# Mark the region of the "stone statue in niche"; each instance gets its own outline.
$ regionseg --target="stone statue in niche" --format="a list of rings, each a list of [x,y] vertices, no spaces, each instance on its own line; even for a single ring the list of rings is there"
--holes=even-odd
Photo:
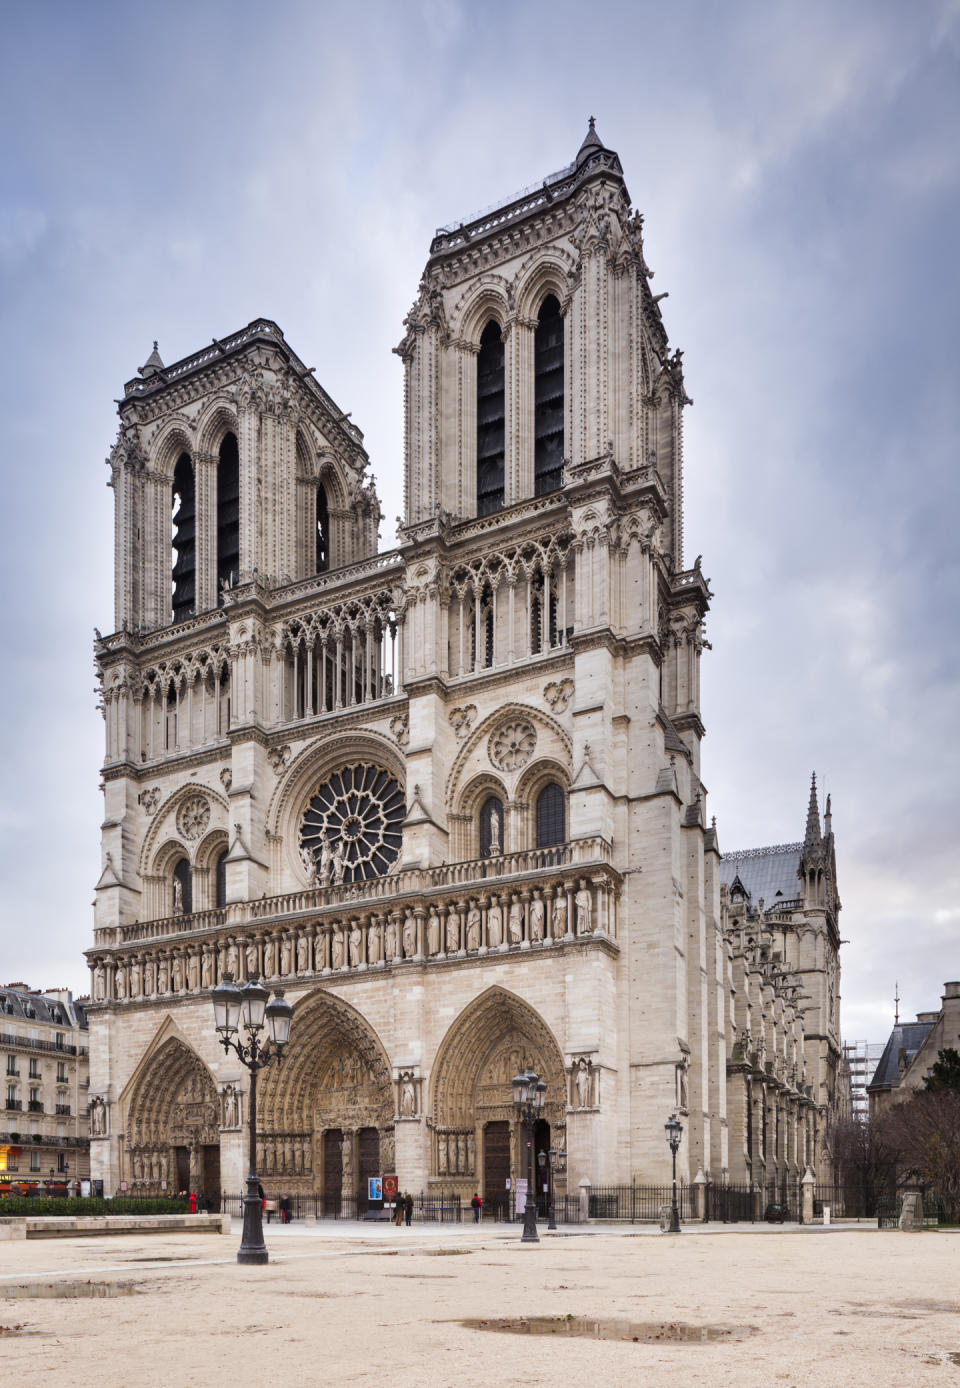
[[[141,966],[139,960],[134,960],[130,969],[130,996],[133,998],[140,996],[141,986]]]
[[[447,1174],[447,1139],[445,1134],[440,1134],[438,1138],[438,1146],[437,1150],[438,1162],[438,1174],[443,1175]]]
[[[247,979],[251,979],[258,976],[259,972],[258,952],[256,943],[250,940],[245,947],[244,952]]]
[[[213,986],[213,956],[210,950],[204,950],[201,963],[201,987],[205,989],[209,988]]]
[[[456,1142],[457,1144],[457,1171],[463,1174],[466,1170],[466,1135],[462,1133],[457,1136]]]
[[[529,916],[530,938],[532,942],[541,942],[544,937],[544,903],[539,894],[536,890],[529,906]]]
[[[679,1108],[688,1112],[689,1104],[688,1086],[689,1068],[689,1058],[685,1056],[676,1066],[676,1097]]]
[[[106,1109],[103,1099],[98,1096],[92,1100],[90,1111],[90,1128],[92,1136],[101,1137],[106,1135]]]
[[[557,940],[562,938],[566,933],[567,923],[567,901],[565,891],[561,888],[555,897],[553,903],[552,914],[553,938]]]
[[[576,924],[576,935],[586,935],[590,933],[592,928],[591,918],[592,914],[592,894],[584,879],[580,879],[579,886],[575,896]]]
[[[440,919],[435,906],[430,908],[427,923],[427,954],[431,956],[439,954],[441,946],[441,936]]]
[[[360,965],[361,959],[362,933],[359,922],[355,920],[351,924],[351,928],[349,936],[349,958],[350,966],[355,968]]]
[[[145,963],[144,970],[144,992],[147,997],[153,996],[155,992],[155,967],[154,960],[148,957]]]
[[[172,988],[175,993],[181,992],[183,988],[183,966],[182,957],[178,954],[174,954],[172,965]]]
[[[392,916],[388,921],[385,932],[385,958],[387,962],[390,962],[396,957],[398,941],[397,936],[397,922]]]
[[[280,953],[281,961],[280,969],[282,975],[289,976],[293,971],[293,945],[291,936],[286,934],[282,937]]]
[[[466,948],[468,952],[475,952],[480,948],[482,919],[480,910],[475,899],[471,899],[466,922]]]
[[[367,962],[371,965],[380,963],[380,948],[378,927],[375,922],[371,922],[367,928]]]
[[[319,880],[322,886],[330,885],[332,869],[332,859],[327,830],[323,829],[320,835],[320,851]]]
[[[345,1132],[341,1144],[342,1184],[344,1191],[351,1189],[353,1181],[353,1155],[352,1134]]]
[[[190,991],[195,991],[199,988],[200,970],[200,960],[198,954],[192,950],[188,957],[187,970],[187,985]]]
[[[401,1075],[400,1094],[400,1116],[407,1118],[415,1116],[416,1112],[416,1092],[414,1078],[412,1072],[406,1071]]]
[[[499,811],[496,804],[490,805],[489,822],[490,838],[488,856],[499,856],[501,852],[501,820]]]
[[[498,898],[492,898],[487,911],[487,941],[489,948],[494,949],[499,947],[503,941],[503,926],[502,913]]]
[[[298,936],[297,943],[297,969],[298,973],[306,973],[309,968],[309,937],[304,931]]]
[[[333,932],[332,936],[331,951],[331,965],[334,970],[338,970],[342,968],[344,963],[344,949],[342,933],[340,928],[336,927]]]
[[[235,1085],[227,1083],[221,1091],[221,1123],[224,1128],[235,1128],[240,1126],[240,1107],[239,1094]]]
[[[166,955],[161,955],[157,969],[157,990],[158,994],[166,994],[168,991],[168,964]]]
[[[508,942],[512,945],[519,945],[523,939],[523,906],[519,899],[514,895],[511,900],[508,917]]]
[[[102,964],[98,962],[94,971],[94,985],[93,989],[94,997],[94,1001],[102,1003],[105,999],[105,971]]]
[[[122,965],[117,967],[115,975],[114,990],[116,999],[120,1001],[125,1000],[126,996],[127,984],[126,969]]]
[[[405,958],[413,958],[417,952],[417,935],[416,920],[413,914],[408,913],[404,920],[402,933],[403,953]]]
[[[578,1061],[575,1073],[575,1085],[578,1107],[585,1108],[592,1106],[592,1072],[590,1063],[586,1058],[582,1058]]]
[[[446,941],[446,953],[451,954],[456,953],[460,947],[460,921],[459,914],[452,906],[447,912],[445,933]]]
[[[183,893],[182,884],[179,877],[173,877],[173,894],[172,915],[178,916],[183,914]]]
[[[238,974],[238,952],[236,944],[232,940],[228,943],[226,958],[226,965],[227,969],[235,980]]]
[[[333,850],[332,873],[332,881],[334,885],[342,885],[344,878],[344,859],[343,848],[341,840],[337,839]]]
[[[268,937],[264,943],[263,956],[264,977],[269,978],[274,977],[276,972],[276,950],[275,943],[272,937]]]
[[[308,887],[316,887],[318,878],[316,860],[312,851],[308,846],[302,845],[300,849],[300,854],[301,860],[307,880]]]

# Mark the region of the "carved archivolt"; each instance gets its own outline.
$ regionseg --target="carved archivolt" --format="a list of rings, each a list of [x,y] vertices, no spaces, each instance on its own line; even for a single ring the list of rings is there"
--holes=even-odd
[[[219,1101],[212,1075],[196,1053],[177,1037],[168,1037],[147,1061],[137,1079],[126,1109],[126,1141],[129,1148],[158,1149],[167,1146],[193,1146],[197,1144],[216,1144],[219,1140]]]
[[[464,782],[485,771],[489,763],[483,754],[483,743],[498,729],[508,723],[528,723],[534,730],[536,743],[544,754],[551,755],[556,761],[569,764],[572,758],[572,742],[569,735],[554,718],[539,710],[520,704],[513,704],[497,710],[479,723],[463,743],[455,760],[446,784],[447,805],[452,809],[457,807]]]
[[[479,1106],[487,1115],[513,1119],[513,1101],[510,1081],[521,1065],[532,1065],[547,1083],[546,1115],[553,1123],[561,1120],[566,1108],[566,1081],[562,1053],[549,1027],[532,1007],[514,994],[495,985],[466,1007],[450,1028],[438,1052],[431,1083],[431,1107],[434,1123],[440,1128],[474,1127]]]

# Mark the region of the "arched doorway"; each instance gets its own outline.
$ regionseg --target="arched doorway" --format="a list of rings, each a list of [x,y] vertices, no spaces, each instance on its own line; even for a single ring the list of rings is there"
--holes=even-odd
[[[538,1013],[519,997],[495,986],[467,1007],[451,1027],[438,1052],[432,1084],[432,1110],[434,1122],[433,1184],[467,1195],[478,1188],[488,1209],[509,1210],[516,1183],[527,1179],[527,1142],[515,1115],[511,1080],[522,1069],[533,1068],[547,1083],[544,1119],[534,1135],[533,1160],[536,1165],[537,1141],[565,1143],[566,1082],[562,1054],[550,1030]]]
[[[132,1193],[145,1195],[192,1190],[215,1210],[220,1206],[219,1112],[215,1082],[203,1061],[190,1047],[174,1036],[161,1044],[136,1077],[126,1111],[126,1142],[123,1177]]]
[[[259,1138],[264,1188],[271,1194],[313,1193],[319,1197],[319,1211],[331,1215],[363,1210],[366,1204],[367,1178],[394,1170],[394,1093],[390,1067],[384,1048],[372,1028],[354,1008],[325,990],[319,990],[296,1004],[289,1047],[282,1068],[265,1072],[260,1107]]]

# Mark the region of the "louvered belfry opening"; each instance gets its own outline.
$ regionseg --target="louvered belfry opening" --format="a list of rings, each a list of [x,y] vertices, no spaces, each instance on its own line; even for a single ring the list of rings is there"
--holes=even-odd
[[[324,573],[329,567],[329,515],[327,498],[324,486],[320,483],[316,490],[316,540],[315,569],[317,573]]]
[[[540,308],[534,342],[535,372],[535,452],[534,456],[535,494],[539,496],[558,490],[563,484],[564,418],[564,325],[559,303],[555,296],[549,295]]]
[[[217,475],[217,580],[218,602],[222,602],[222,590],[224,586],[231,587],[238,581],[239,561],[239,456],[236,435],[228,432],[220,445]]]
[[[548,784],[539,794],[536,804],[536,825],[537,847],[542,848],[563,844],[566,840],[566,798],[563,788],[554,782]]]
[[[477,367],[477,514],[481,516],[493,513],[504,507],[505,439],[504,347],[500,326],[492,320],[486,326],[481,336]]]
[[[180,622],[194,613],[196,578],[196,548],[195,537],[196,523],[194,471],[190,457],[185,452],[178,459],[174,472],[172,490],[172,544],[174,555],[172,571],[173,622]]]

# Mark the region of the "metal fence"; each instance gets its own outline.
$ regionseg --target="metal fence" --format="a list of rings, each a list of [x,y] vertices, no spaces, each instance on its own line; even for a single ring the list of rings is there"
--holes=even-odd
[[[633,1184],[616,1186],[592,1186],[589,1196],[589,1219],[624,1222],[655,1222],[659,1220],[662,1207],[672,1206],[673,1186],[644,1186]],[[689,1186],[677,1184],[677,1202],[681,1220],[688,1220],[693,1217],[695,1208],[693,1194]]]
[[[737,1184],[715,1184],[709,1181],[704,1188],[705,1220],[725,1223],[746,1222],[754,1222],[756,1217],[757,1198],[751,1183]]]
[[[268,1223],[280,1220],[283,1213],[288,1220],[329,1220],[352,1221],[362,1220],[369,1211],[380,1211],[383,1207],[380,1202],[370,1202],[366,1197],[346,1196],[333,1198],[322,1194],[300,1192],[289,1195],[267,1195],[264,1217]],[[414,1197],[412,1222],[460,1223],[462,1219],[462,1201],[459,1195],[451,1193],[427,1194],[421,1193]],[[238,1217],[242,1216],[244,1195],[222,1194],[221,1199],[221,1211]],[[387,1206],[388,1215],[392,1215],[392,1210]]]

